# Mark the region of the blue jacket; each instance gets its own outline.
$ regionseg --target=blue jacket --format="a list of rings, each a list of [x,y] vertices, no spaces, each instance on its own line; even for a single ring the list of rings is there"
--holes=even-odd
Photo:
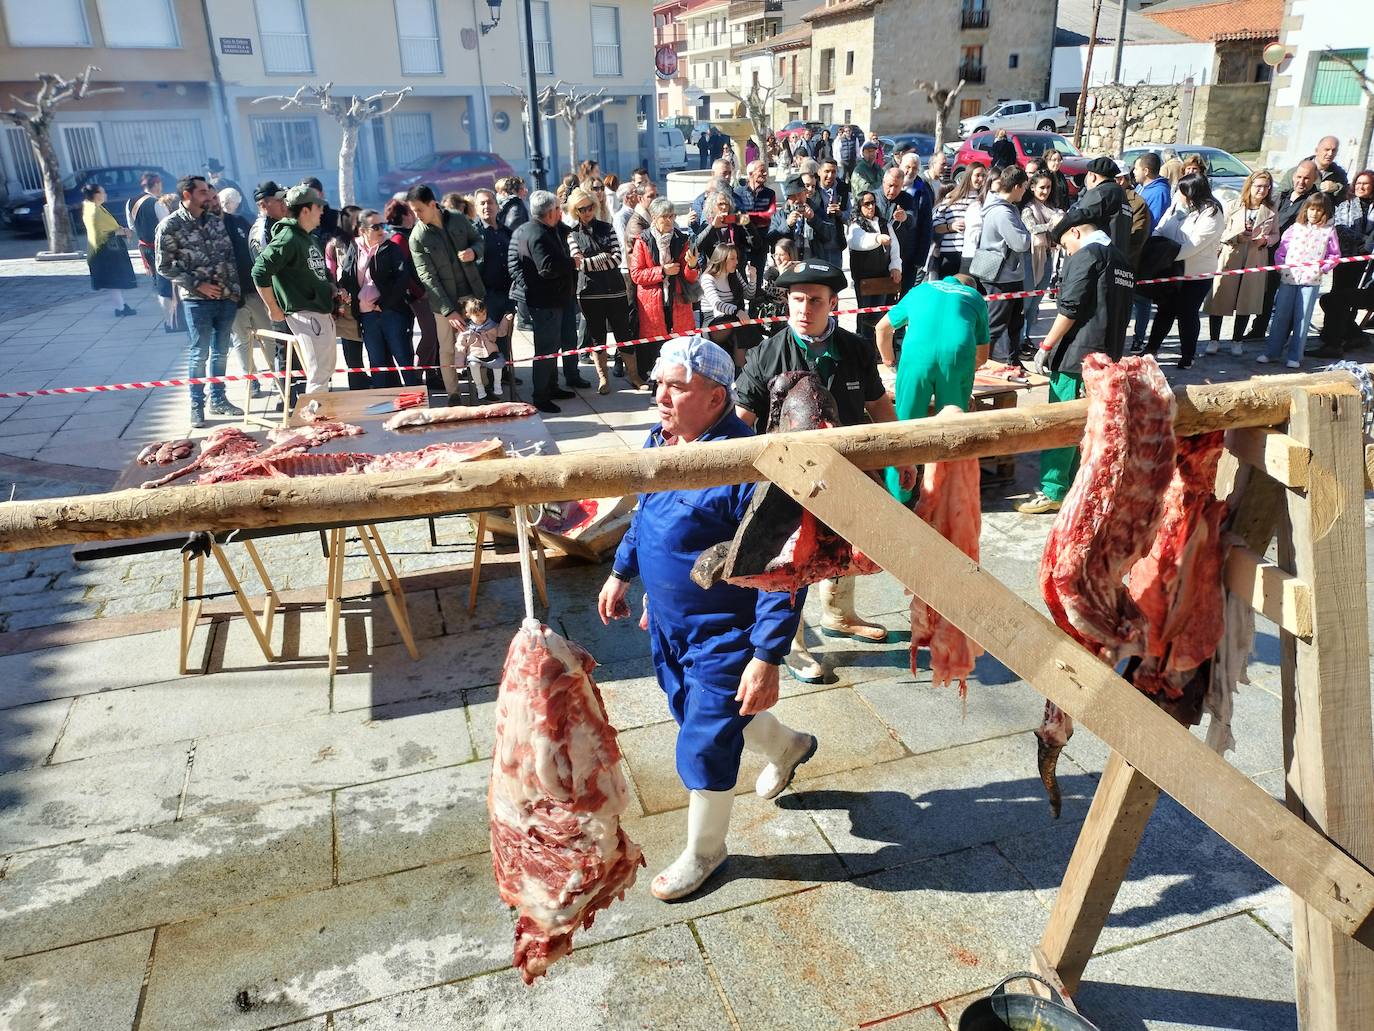
[[[1152,231],[1171,205],[1171,188],[1168,180],[1161,177],[1157,177],[1149,183],[1136,188],[1136,192],[1143,198],[1150,213],[1150,223]]]
[[[738,637],[746,636],[756,658],[772,664],[782,663],[792,643],[804,604],[804,591],[798,591],[795,601],[787,594],[743,588],[722,582],[705,591],[690,579],[691,569],[701,551],[733,538],[750,503],[756,485],[749,483],[690,490],[640,494],[638,510],[616,553],[613,569],[622,580],[639,576],[649,599],[651,620],[666,621],[685,632],[695,665],[708,668],[716,657],[738,650]],[[733,406],[700,440],[707,441],[753,436],[751,428],[734,414]],[[645,448],[664,447],[662,426],[652,428]]]

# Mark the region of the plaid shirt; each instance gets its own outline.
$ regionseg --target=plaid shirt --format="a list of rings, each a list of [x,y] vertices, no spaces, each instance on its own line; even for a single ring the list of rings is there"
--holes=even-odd
[[[196,289],[201,284],[209,283],[220,286],[224,291],[221,299],[240,300],[241,290],[233,246],[221,217],[205,212],[197,220],[182,204],[158,226],[154,241],[157,273],[174,283],[181,298],[201,299]]]

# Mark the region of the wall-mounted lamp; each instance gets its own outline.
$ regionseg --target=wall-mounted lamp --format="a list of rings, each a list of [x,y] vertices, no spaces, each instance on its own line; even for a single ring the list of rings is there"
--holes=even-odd
[[[487,0],[487,5],[489,9],[492,20],[490,23],[484,23],[480,25],[481,34],[485,35],[499,25],[502,0]]]

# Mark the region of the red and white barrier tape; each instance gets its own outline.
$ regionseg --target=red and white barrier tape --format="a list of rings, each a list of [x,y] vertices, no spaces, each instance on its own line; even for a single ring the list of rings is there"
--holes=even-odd
[[[112,384],[50,388],[22,391],[0,392],[0,399],[113,392],[196,385],[209,385],[284,378],[283,372],[196,377],[186,377]],[[1372,261],[1374,255],[1358,255],[1302,263],[1258,266],[1187,275],[1163,277],[1138,281],[1137,286],[1192,281],[1301,267],[1320,266],[1324,271],[1338,264]],[[587,354],[614,348],[631,348],[637,345],[665,342],[682,334],[665,334],[609,344],[567,349],[519,361],[523,363]],[[466,367],[434,365],[338,367],[334,373],[357,373],[423,371]],[[786,322],[785,316],[739,322],[716,324],[702,328],[711,331]],[[1018,291],[985,295],[987,300],[1005,300],[1055,294],[1053,289]],[[834,311],[834,315],[887,312],[892,305],[881,305]],[[304,372],[295,369],[292,376],[304,378]]]

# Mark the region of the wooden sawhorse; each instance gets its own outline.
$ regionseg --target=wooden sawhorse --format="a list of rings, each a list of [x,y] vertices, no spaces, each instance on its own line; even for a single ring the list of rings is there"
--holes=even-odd
[[[266,598],[261,616],[255,611],[221,544],[210,534],[196,535],[181,551],[181,599],[179,615],[179,672],[184,675],[189,673],[189,652],[195,627],[200,618],[205,600],[222,596],[227,592],[205,593],[204,568],[207,553],[214,558],[229,586],[228,593],[233,595],[264,656],[269,662],[275,660],[271,639],[274,618],[280,606],[280,600],[252,539],[244,539],[240,541],[264,587]]]
[[[362,543],[385,602],[394,620],[401,638],[413,660],[420,658],[410,621],[403,587],[375,524],[361,524],[354,527],[334,527],[324,531],[328,561],[326,572],[326,618],[329,629],[328,666],[330,677],[336,672],[340,623],[344,584],[345,546],[351,532]]]

